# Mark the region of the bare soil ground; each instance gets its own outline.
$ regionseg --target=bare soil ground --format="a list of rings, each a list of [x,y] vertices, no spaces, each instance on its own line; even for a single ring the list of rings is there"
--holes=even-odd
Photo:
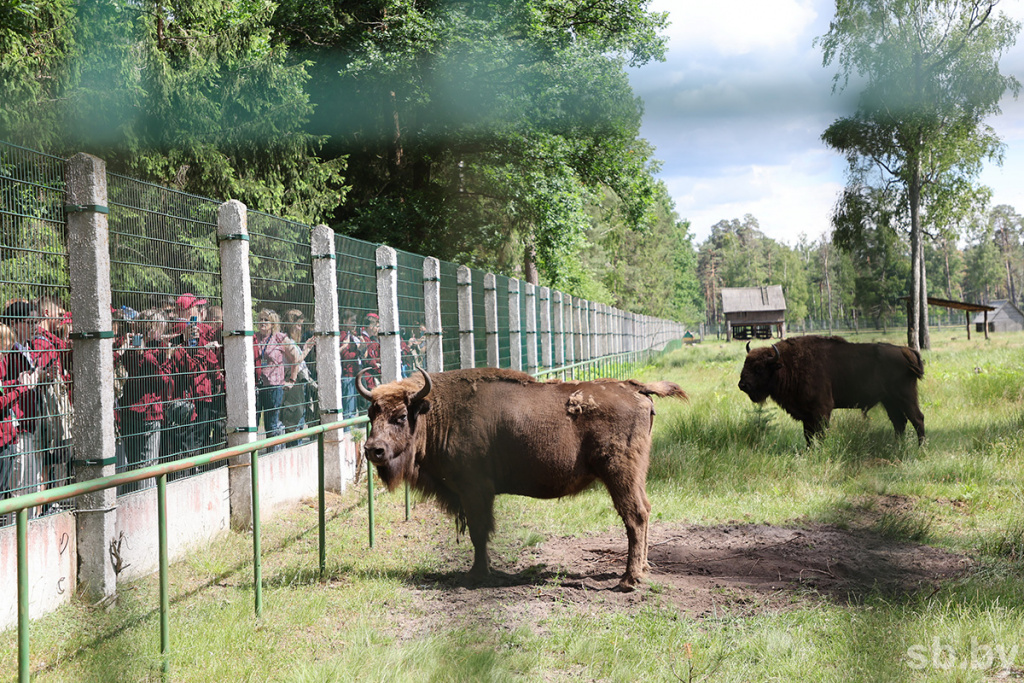
[[[712,526],[672,523],[654,523],[649,533],[651,571],[643,585],[635,592],[621,593],[616,588],[625,565],[626,543],[624,528],[589,537],[553,537],[525,550],[512,562],[492,552],[492,576],[477,584],[465,575],[472,555],[467,537],[456,546],[452,529],[437,512],[427,512],[419,505],[413,525],[448,549],[444,569],[410,588],[415,606],[399,629],[405,637],[414,638],[442,625],[449,627],[480,625],[501,629],[525,627],[543,635],[545,619],[554,612],[590,613],[611,609],[630,613],[653,601],[695,619],[747,616],[791,609],[824,600],[843,604],[857,602],[873,592],[893,596],[936,592],[944,582],[964,573],[972,563],[968,557],[928,546],[885,539],[867,530],[853,530],[818,524],[794,527],[736,523]]]

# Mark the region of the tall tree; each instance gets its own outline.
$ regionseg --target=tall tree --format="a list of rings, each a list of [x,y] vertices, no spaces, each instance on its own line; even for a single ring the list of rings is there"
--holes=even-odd
[[[589,225],[587,210],[608,188],[619,198],[615,208],[633,229],[642,231],[650,226],[655,197],[650,145],[638,137],[642,107],[630,88],[624,67],[663,57],[665,14],[646,11],[650,0],[506,0],[490,3],[444,0],[379,0],[321,5],[300,0],[283,0],[278,16],[282,31],[300,58],[314,62],[312,91],[320,108],[310,131],[331,136],[326,153],[349,158],[350,200],[334,213],[337,227],[353,235],[447,258],[565,287]]]
[[[844,90],[855,76],[864,78],[856,112],[833,123],[822,135],[824,142],[847,156],[849,183],[856,188],[864,185],[899,191],[897,206],[909,228],[911,264],[907,342],[914,348],[928,348],[927,285],[923,254],[925,224],[940,217],[948,218],[962,196],[970,193],[984,160],[1001,160],[1001,143],[985,118],[1000,112],[999,101],[1007,90],[1017,94],[1021,83],[1000,73],[998,59],[1015,41],[1020,25],[994,10],[999,0],[836,0],[836,12],[828,32],[816,40],[822,46],[825,65],[839,62],[832,90]],[[851,215],[840,206],[836,215]],[[846,192],[841,201],[859,194]]]
[[[857,273],[855,278],[856,304],[862,312],[872,319],[876,327],[886,327],[897,309],[895,305],[906,288],[909,267],[904,257],[907,242],[896,228],[897,193],[893,188],[853,187],[848,186],[837,204],[833,217],[833,244],[850,256]]]
[[[1001,284],[1004,280],[1004,276],[999,249],[994,236],[994,226],[986,221],[979,221],[969,235],[970,245],[965,254],[968,294],[980,301],[987,303],[995,298]]]
[[[1015,306],[1018,302],[1018,291],[1021,263],[1021,246],[1022,218],[1011,206],[1005,204],[994,207],[989,215],[989,221],[993,229],[993,237],[997,245],[1002,258],[1007,296]]]

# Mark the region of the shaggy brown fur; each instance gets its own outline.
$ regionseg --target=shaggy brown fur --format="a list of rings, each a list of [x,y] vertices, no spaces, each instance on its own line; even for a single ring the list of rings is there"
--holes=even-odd
[[[914,427],[920,444],[925,439],[924,418],[918,403],[917,381],[925,376],[920,353],[909,348],[883,343],[851,343],[841,338],[809,335],[785,340],[774,345],[749,351],[742,369],[739,388],[758,404],[770,397],[795,419],[803,423],[807,444],[828,424],[833,410],[839,408],[859,408],[865,411],[880,402],[884,407],[899,438],[903,435],[908,419]]]
[[[634,381],[539,382],[523,372],[485,368],[429,374],[431,389],[426,397],[415,398],[425,385],[426,373],[377,387],[369,395],[372,430],[363,451],[390,490],[404,481],[437,499],[446,510],[466,523],[476,553],[471,574],[488,574],[487,542],[493,529],[493,500],[497,494],[515,494],[538,498],[555,498],[577,494],[598,478],[605,484],[625,525],[628,539],[627,566],[619,587],[631,589],[647,570],[647,528],[650,506],[645,490],[654,410],[650,395],[686,398],[684,390],[668,381],[646,384]]]

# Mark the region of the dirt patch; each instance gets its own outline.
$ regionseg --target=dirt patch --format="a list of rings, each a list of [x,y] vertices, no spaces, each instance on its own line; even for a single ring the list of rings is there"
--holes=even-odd
[[[517,560],[504,563],[492,553],[493,576],[479,585],[467,581],[465,567],[427,578],[424,584],[411,589],[424,617],[404,624],[405,637],[417,637],[439,623],[478,624],[504,630],[525,627],[543,635],[545,619],[556,609],[586,613],[610,608],[631,611],[652,600],[697,619],[783,611],[823,599],[846,605],[877,591],[892,596],[937,590],[943,582],[961,574],[971,565],[968,557],[922,545],[893,541],[868,532],[815,524],[800,528],[744,524],[704,526],[681,524],[653,524],[649,532],[651,573],[639,590],[627,594],[615,590],[625,565],[626,541],[622,529],[584,538],[555,537],[522,552]]]

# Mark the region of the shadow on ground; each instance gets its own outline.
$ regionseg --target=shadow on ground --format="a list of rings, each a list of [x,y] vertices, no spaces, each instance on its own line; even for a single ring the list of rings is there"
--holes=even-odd
[[[616,609],[627,610],[655,599],[695,619],[743,616],[794,609],[821,600],[842,604],[857,603],[874,594],[899,600],[923,592],[931,595],[945,582],[963,575],[972,564],[966,556],[881,535],[872,530],[851,530],[824,524],[806,524],[798,528],[755,524],[730,524],[711,526],[653,523],[649,535],[650,574],[639,590],[627,594],[615,590],[626,560],[626,534],[618,530],[591,537],[555,537],[523,552],[517,560],[504,566],[498,560],[493,575],[476,583],[460,571],[421,575],[411,590],[429,605],[425,611],[438,619],[473,620],[492,623],[542,623],[548,611],[571,604],[581,611]]]

